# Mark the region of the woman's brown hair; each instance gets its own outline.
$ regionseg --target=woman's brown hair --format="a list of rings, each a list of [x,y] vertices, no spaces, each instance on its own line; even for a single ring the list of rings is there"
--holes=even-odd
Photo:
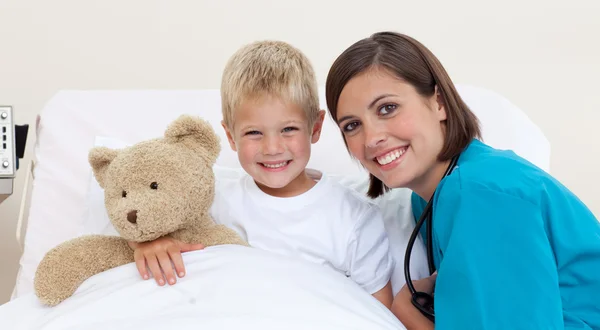
[[[373,67],[383,68],[414,87],[421,96],[432,97],[436,91],[436,85],[445,106],[447,117],[444,144],[438,157],[438,161],[446,161],[458,154],[470,143],[472,139],[481,137],[479,121],[459,95],[452,81],[443,66],[431,51],[419,42],[408,36],[393,32],[379,32],[357,42],[344,51],[335,61],[329,71],[326,82],[326,101],[331,116],[337,124],[337,109],[339,97],[343,89],[351,78]],[[374,199],[390,189],[377,178],[370,173],[370,185],[367,195]]]

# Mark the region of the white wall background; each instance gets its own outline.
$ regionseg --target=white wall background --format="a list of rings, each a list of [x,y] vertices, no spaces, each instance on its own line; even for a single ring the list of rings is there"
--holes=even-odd
[[[320,84],[324,83],[329,66],[337,55],[350,44],[376,31],[393,30],[410,34],[420,40],[438,56],[456,82],[477,85],[492,89],[506,96],[525,111],[542,129],[552,144],[552,173],[576,193],[600,217],[597,171],[600,166],[599,140],[600,102],[598,95],[600,71],[600,2],[596,0],[558,1],[507,0],[494,3],[472,0],[439,1],[369,0],[303,1],[231,0],[144,0],[56,0],[52,1],[0,0],[0,104],[13,104],[18,124],[30,123],[32,129],[36,115],[52,95],[60,89],[198,89],[219,87],[221,71],[228,57],[241,45],[259,39],[283,39],[302,49],[313,62]],[[20,252],[14,234],[25,169],[19,171],[13,196],[0,205],[0,304],[8,301],[17,271]],[[30,128],[26,163],[30,158],[36,133]]]

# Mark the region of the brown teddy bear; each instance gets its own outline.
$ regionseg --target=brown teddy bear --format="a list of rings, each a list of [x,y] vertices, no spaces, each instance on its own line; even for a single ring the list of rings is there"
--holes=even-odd
[[[219,139],[209,123],[199,118],[183,115],[170,124],[163,137],[141,142],[125,149],[117,150],[96,146],[88,154],[95,178],[104,190],[106,208],[111,221],[120,236],[90,235],[80,237],[64,242],[48,252],[40,263],[36,271],[34,282],[35,293],[42,303],[53,306],[70,297],[83,282],[90,277],[106,270],[135,261],[133,252],[126,241],[145,242],[166,235],[190,244],[202,243],[206,246],[225,244],[249,245],[230,228],[215,224],[208,211],[213,201],[215,180],[212,167],[221,151]]]

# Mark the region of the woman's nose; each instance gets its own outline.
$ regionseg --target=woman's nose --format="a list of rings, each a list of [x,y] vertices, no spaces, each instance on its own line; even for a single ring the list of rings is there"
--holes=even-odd
[[[365,135],[365,143],[367,147],[372,148],[376,147],[387,139],[387,135],[382,127],[376,125],[368,124],[363,124],[362,128]]]

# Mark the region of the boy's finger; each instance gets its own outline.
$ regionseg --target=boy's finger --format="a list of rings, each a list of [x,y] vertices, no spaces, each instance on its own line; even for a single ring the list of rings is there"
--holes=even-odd
[[[173,285],[176,281],[176,279],[174,275],[174,271],[172,267],[171,260],[169,256],[166,252],[161,252],[157,254],[157,258],[161,268],[164,273],[169,284]]]
[[[164,278],[157,259],[156,256],[150,256],[146,258],[148,266],[154,277],[156,282],[159,286],[161,286],[165,284]]]
[[[178,276],[180,277],[184,277],[185,275],[185,269],[183,260],[180,251],[176,249],[170,249],[166,252],[168,252],[170,257],[172,261]]]
[[[138,271],[144,280],[145,280],[149,279],[149,275],[146,266],[145,258],[142,256],[140,256],[136,255],[134,259],[135,259],[136,266],[138,270]]]

